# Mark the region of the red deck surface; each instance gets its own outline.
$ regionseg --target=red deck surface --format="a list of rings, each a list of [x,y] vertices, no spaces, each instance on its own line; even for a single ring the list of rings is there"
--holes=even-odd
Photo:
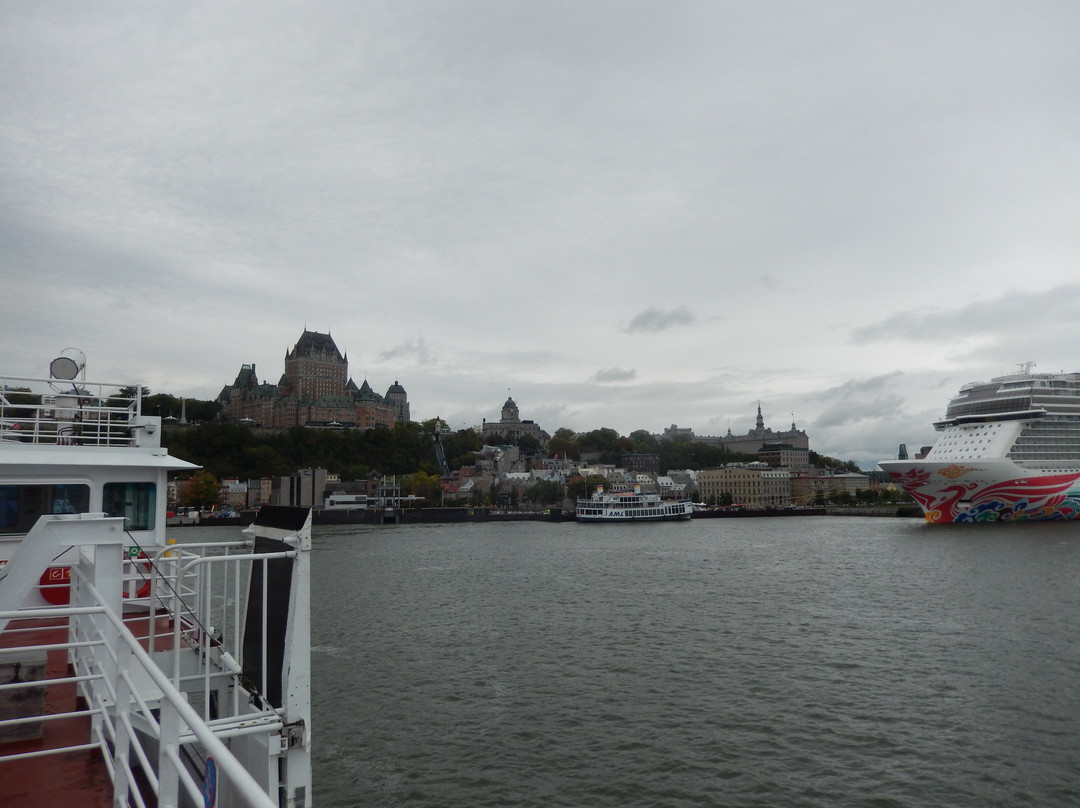
[[[14,808],[109,808],[112,804],[112,784],[100,751],[94,750],[60,753],[38,758],[8,761],[3,756],[92,742],[90,718],[81,716],[43,722],[41,739],[0,743],[0,804]],[[62,642],[67,640],[67,622],[47,628],[35,621],[33,631],[14,634],[9,630],[0,636],[0,648]],[[47,686],[44,711],[48,715],[85,709],[85,705],[77,698],[75,683],[61,683]],[[64,650],[49,650],[47,654],[47,679],[72,676]],[[142,618],[128,625],[137,637],[147,634],[147,618]],[[167,632],[170,622],[165,618],[157,618],[157,630]],[[171,635],[166,635],[163,642],[159,637],[156,648],[171,647]],[[10,628],[26,627],[28,622],[12,622]]]

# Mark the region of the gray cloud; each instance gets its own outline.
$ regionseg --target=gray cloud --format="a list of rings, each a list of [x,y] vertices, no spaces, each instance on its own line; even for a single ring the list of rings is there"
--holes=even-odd
[[[864,420],[887,420],[895,418],[903,409],[905,399],[901,393],[904,382],[903,373],[885,375],[846,381],[841,384],[813,395],[809,400],[815,403],[818,413],[813,422],[813,427],[817,429],[839,426],[849,426]]]
[[[1080,5],[955,3],[783,5],[708,3],[369,3],[321,0],[318,14],[281,2],[134,4],[105,0],[90,7],[37,3],[0,3],[0,50],[5,63],[0,122],[0,370],[31,376],[62,347],[79,346],[96,375],[210,399],[249,361],[272,380],[303,327],[332,323],[334,338],[377,388],[399,378],[418,418],[453,415],[454,426],[496,416],[510,386],[523,409],[572,428],[660,429],[671,422],[713,432],[750,429],[759,398],[773,427],[808,424],[814,449],[833,456],[874,457],[904,436],[916,444],[959,385],[1033,359],[1040,369],[1074,369],[1080,319],[1074,317],[1080,172],[1074,157],[1080,102],[1070,77],[1080,74],[1080,51],[1066,33],[1080,29]],[[632,388],[614,377],[633,366]]]
[[[433,364],[436,360],[423,337],[417,337],[401,343],[379,353],[377,358],[381,362],[415,362],[422,365]]]
[[[614,383],[631,381],[636,378],[636,369],[624,369],[616,367],[598,370],[591,378],[592,381],[604,383]]]
[[[1029,330],[1015,327],[1021,320],[1030,325],[1032,316],[1038,320],[1039,329],[1048,327],[1056,329],[1063,338],[1067,335],[1080,336],[1080,319],[1075,316],[1076,299],[1080,299],[1080,284],[1061,284],[1044,290],[1008,290],[993,298],[975,300],[953,308],[946,308],[939,302],[892,314],[879,321],[860,326],[852,330],[850,339],[854,343],[892,340],[941,344],[961,340],[981,340],[997,345],[1006,340],[1022,339]]]
[[[696,318],[683,304],[676,308],[665,311],[653,306],[646,309],[634,316],[624,331],[631,334],[641,332],[659,332],[678,327],[691,325]]]

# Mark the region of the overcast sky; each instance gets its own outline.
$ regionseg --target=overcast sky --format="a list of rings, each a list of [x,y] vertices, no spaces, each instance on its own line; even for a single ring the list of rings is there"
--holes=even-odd
[[[154,391],[212,399],[246,362],[272,382],[304,328],[332,334],[356,379],[383,393],[396,379],[408,390],[414,420],[443,416],[454,429],[496,419],[508,393],[542,428],[660,430],[674,423],[706,435],[750,430],[760,401],[767,427],[806,429],[813,450],[865,465],[933,440],[932,426],[960,385],[1034,361],[1037,371],[1080,371],[1080,91],[1080,2],[552,2],[431,2],[85,3],[43,1],[0,3],[0,370],[39,376],[63,347],[82,349],[92,378],[146,384]]]

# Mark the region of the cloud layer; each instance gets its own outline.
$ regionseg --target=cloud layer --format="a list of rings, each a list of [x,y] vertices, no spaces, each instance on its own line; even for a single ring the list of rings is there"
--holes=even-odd
[[[1075,154],[1080,108],[1072,77],[1080,74],[1080,6],[1068,3],[831,3],[471,2],[420,4],[323,0],[304,6],[280,3],[67,6],[11,3],[0,6],[0,336],[0,368],[21,375],[39,374],[62,347],[79,346],[95,375],[208,399],[250,361],[272,380],[304,327],[331,332],[350,358],[352,374],[381,389],[397,379],[408,389],[415,417],[451,416],[454,427],[496,417],[508,387],[526,416],[547,428],[659,430],[673,422],[706,433],[748,430],[760,400],[769,426],[806,428],[816,451],[866,463],[933,438],[930,426],[959,385],[1034,360],[1039,370],[1074,370],[1080,173]]]

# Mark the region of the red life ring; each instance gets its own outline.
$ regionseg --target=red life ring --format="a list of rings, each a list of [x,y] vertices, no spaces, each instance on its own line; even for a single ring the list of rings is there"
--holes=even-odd
[[[44,600],[53,605],[62,606],[70,604],[70,590],[71,568],[67,566],[48,567],[48,569],[39,577],[40,592]],[[132,594],[129,587],[125,587],[122,598],[145,598],[149,596],[151,589],[151,583],[149,577]],[[147,573],[151,573],[152,565],[148,556],[140,551],[139,557]]]
[[[41,584],[40,593],[49,604],[61,606],[70,604],[70,589],[71,567],[66,566],[62,567],[49,567],[40,577],[39,582]]]
[[[152,565],[149,560],[149,558],[144,552],[140,552],[138,556],[148,574],[142,585],[135,591],[133,596],[129,590],[129,586],[125,586],[123,593],[125,599],[132,597],[139,598],[145,598],[149,596],[151,589],[151,583],[149,574],[152,570]]]

